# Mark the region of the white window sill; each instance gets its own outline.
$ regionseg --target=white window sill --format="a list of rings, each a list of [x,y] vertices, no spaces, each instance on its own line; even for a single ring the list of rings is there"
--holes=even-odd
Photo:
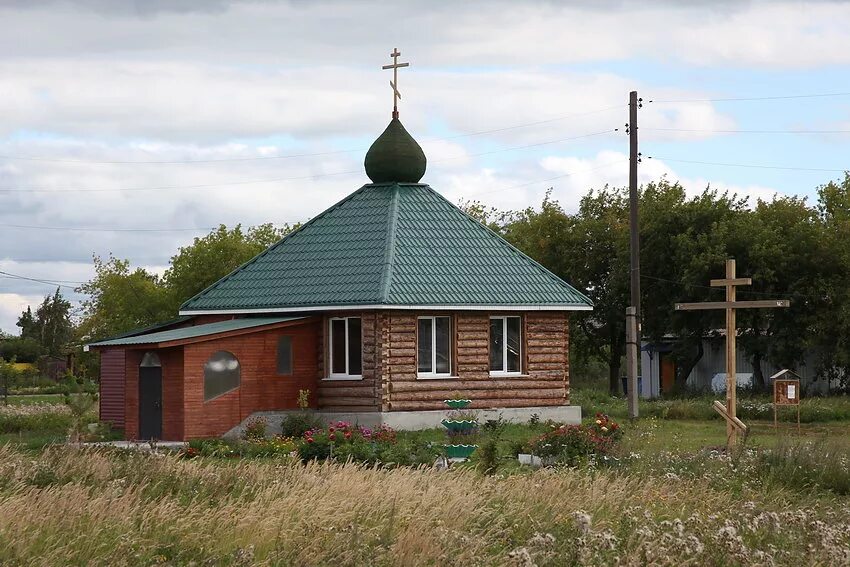
[[[439,380],[443,379],[447,380],[458,379],[459,377],[455,375],[443,374],[417,374],[417,379],[424,380]]]
[[[363,379],[363,375],[334,375],[323,378],[323,380],[328,381],[359,381]]]
[[[531,375],[514,372],[494,372],[490,371],[489,376],[492,378],[529,378]]]

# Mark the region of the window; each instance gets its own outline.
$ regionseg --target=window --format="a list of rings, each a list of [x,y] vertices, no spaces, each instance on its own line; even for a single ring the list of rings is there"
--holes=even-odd
[[[239,387],[240,383],[240,366],[239,362],[235,356],[229,352],[225,351],[218,351],[209,358],[204,367],[204,400],[208,401],[223,394]]]
[[[418,375],[423,376],[451,376],[451,318],[447,316],[439,316],[437,317],[419,317],[418,322],[418,343],[417,347],[418,363]]]
[[[330,318],[329,342],[330,362],[329,378],[344,379],[357,379],[362,378],[361,320],[359,317],[350,317],[346,318]]]
[[[490,317],[490,373],[513,374],[519,374],[521,370],[521,318],[517,316],[506,316],[502,317]]]
[[[291,336],[282,336],[278,338],[277,353],[277,374],[282,375],[292,375],[292,345]]]

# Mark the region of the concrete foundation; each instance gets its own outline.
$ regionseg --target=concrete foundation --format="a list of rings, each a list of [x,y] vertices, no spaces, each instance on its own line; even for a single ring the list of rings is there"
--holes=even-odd
[[[385,424],[397,430],[419,430],[440,427],[440,423],[445,417],[448,410],[385,412],[349,412],[310,410],[325,422],[344,421],[371,428]],[[539,407],[509,408],[474,410],[477,414],[479,423],[500,419],[513,423],[526,422],[536,415],[540,421],[551,420],[558,423],[575,424],[581,423],[581,406],[541,406]],[[275,435],[281,433],[281,420],[287,415],[301,410],[277,411],[256,412],[223,436],[227,438],[237,438],[241,436],[245,423],[255,417],[265,417],[267,424],[267,435]]]

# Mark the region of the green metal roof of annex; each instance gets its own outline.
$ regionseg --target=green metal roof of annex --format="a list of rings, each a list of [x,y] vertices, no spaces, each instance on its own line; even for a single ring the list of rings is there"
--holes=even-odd
[[[256,318],[241,318],[179,328],[142,334],[133,334],[91,343],[89,346],[99,347],[108,346],[121,346],[155,344],[208,336],[229,332],[305,319],[302,317],[258,317]]]
[[[524,309],[591,309],[591,300],[472,218],[424,183],[372,183],[360,188],[239,268],[184,303],[179,312],[183,315],[217,312],[238,313],[296,311],[354,307],[395,308],[407,307],[428,308],[451,307],[470,309],[494,307]]]

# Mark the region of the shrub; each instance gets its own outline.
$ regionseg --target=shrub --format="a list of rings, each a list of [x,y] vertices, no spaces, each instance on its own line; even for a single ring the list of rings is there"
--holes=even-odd
[[[607,455],[622,436],[622,431],[619,425],[604,414],[598,413],[594,421],[588,425],[562,425],[534,439],[528,444],[532,453],[552,463],[577,466],[593,455]]]
[[[264,440],[266,435],[267,420],[261,416],[257,416],[248,420],[244,428],[243,435],[242,434],[243,439],[250,441],[257,441]]]
[[[395,445],[397,437],[396,433],[391,427],[383,425],[374,431],[365,427],[353,426],[347,422],[339,421],[329,425],[326,429],[322,428],[307,430],[297,444],[298,455],[305,461],[331,459],[341,462],[349,460],[366,463],[374,463],[382,460],[381,455],[385,452],[386,448]]]
[[[323,424],[321,419],[315,415],[305,411],[287,414],[282,421],[281,426],[281,434],[285,437],[299,438],[307,431],[322,428]]]

